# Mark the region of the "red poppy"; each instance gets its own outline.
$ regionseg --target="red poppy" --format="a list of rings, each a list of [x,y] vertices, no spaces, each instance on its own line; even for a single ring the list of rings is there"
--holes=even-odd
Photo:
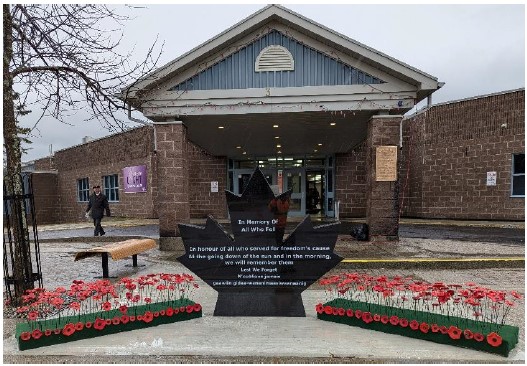
[[[55,333],[53,334],[57,335],[61,334],[62,330],[60,329],[56,329],[52,331]]]
[[[382,315],[380,321],[382,322],[380,323],[387,324],[389,321],[389,317],[386,315]]]
[[[334,315],[338,315],[338,308],[332,308],[332,314]]]
[[[151,311],[147,311],[143,314],[142,319],[145,323],[149,323],[153,320],[154,316],[154,315]]]
[[[91,328],[92,326],[92,322],[87,321],[85,324],[86,329],[87,328]]]
[[[347,309],[346,311],[346,315],[349,317],[353,317],[354,314],[352,309]]]
[[[429,324],[425,322],[422,322],[419,327],[420,331],[424,333],[428,333],[428,332],[430,328]]]
[[[494,332],[492,332],[487,335],[487,341],[491,346],[496,347],[500,346],[502,343],[502,337],[498,334]]]
[[[173,312],[175,315],[179,313],[179,308],[175,308],[174,307]]]
[[[431,330],[434,334],[435,333],[439,332],[440,329],[438,325],[436,324],[432,324],[431,326]]]
[[[134,316],[130,316],[129,319],[130,322],[134,322],[136,319],[136,317]]]
[[[128,309],[129,308],[125,305],[121,305],[119,308],[119,310],[122,314],[126,314]]]
[[[201,311],[202,307],[201,304],[197,303],[195,304],[194,305],[194,311],[197,312]]]
[[[376,320],[376,322],[380,321],[381,317],[379,314],[374,314],[373,318],[375,322]]]
[[[112,324],[112,320],[110,319],[106,319],[106,325],[111,325]]]
[[[395,326],[398,325],[399,322],[399,318],[396,316],[394,315],[389,318],[390,325],[391,324]]]
[[[46,337],[47,336],[50,336],[52,334],[52,330],[48,329],[46,329],[44,333]]]
[[[194,309],[194,308],[192,305],[188,305],[186,308],[186,312],[188,313],[192,313]]]
[[[180,312],[184,313],[186,310],[185,306],[182,306],[179,308]]]
[[[522,295],[515,291],[511,291],[510,294],[514,297],[518,299],[521,299],[522,297]]]
[[[66,336],[68,336],[72,335],[75,331],[75,326],[71,323],[67,323],[62,330],[62,334]]]
[[[136,318],[137,321],[142,321],[142,315],[137,315]]]
[[[164,316],[165,316],[165,310],[160,310],[159,313],[159,315]]]
[[[355,310],[355,316],[357,319],[361,319],[362,317],[362,311],[360,310]]]
[[[159,317],[160,313],[157,311],[156,310],[153,314],[153,315],[155,318]]]
[[[442,325],[444,326],[440,326],[439,329],[439,331],[443,334],[448,334],[448,328],[445,327],[447,326]]]
[[[324,306],[320,303],[316,305],[316,311],[318,314],[322,314],[324,311]]]
[[[35,339],[39,339],[42,335],[43,334],[41,330],[40,329],[36,329],[32,331],[31,336]]]
[[[338,308],[338,315],[340,316],[344,316],[346,314],[346,310],[343,308]]]
[[[22,334],[21,332],[20,338],[25,341],[29,340],[31,337],[31,333],[29,332],[23,332]]]
[[[483,334],[475,332],[474,334],[473,332],[473,336],[474,340],[479,341],[477,342],[481,342],[486,338],[483,335]]]
[[[75,325],[75,329],[76,331],[80,331],[84,328],[84,324],[81,322],[77,322]]]
[[[28,313],[28,319],[31,320],[36,320],[38,317],[38,312],[34,311],[32,311]]]
[[[102,309],[106,311],[109,311],[111,309],[111,305],[110,302],[104,302],[102,305]]]
[[[362,320],[367,324],[371,323],[373,320],[372,316],[370,312],[363,312],[362,315]]]
[[[417,330],[419,327],[419,322],[415,321],[417,320],[412,320],[409,324],[409,325],[412,330]]]
[[[171,307],[170,307],[166,309],[166,315],[169,316],[169,317],[174,315],[174,309]]]
[[[463,333],[466,340],[467,339],[473,339],[474,335],[472,331],[468,329],[465,329]]]
[[[124,314],[120,317],[120,321],[122,324],[126,324],[128,323],[130,319],[129,319],[130,317],[128,315]]]
[[[404,328],[408,326],[409,323],[408,320],[404,318],[400,318],[399,321],[399,325]]]
[[[111,321],[112,324],[114,325],[118,325],[120,322],[120,318],[119,316],[115,316]]]
[[[448,330],[448,334],[450,337],[450,338],[455,340],[460,339],[462,332],[460,329],[454,326],[450,326],[450,327]]]
[[[106,321],[102,319],[98,318],[97,318],[93,326],[95,330],[102,330],[104,329],[106,325]]]

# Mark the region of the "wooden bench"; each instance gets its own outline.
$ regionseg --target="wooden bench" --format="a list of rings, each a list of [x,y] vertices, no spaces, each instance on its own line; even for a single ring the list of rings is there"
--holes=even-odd
[[[147,251],[156,247],[156,242],[152,239],[131,239],[126,241],[117,242],[94,248],[76,253],[74,261],[80,260],[86,258],[101,255],[102,259],[103,278],[109,278],[108,261],[108,255],[109,253],[114,261],[115,261],[132,256],[133,263],[133,267],[137,267],[137,254]]]

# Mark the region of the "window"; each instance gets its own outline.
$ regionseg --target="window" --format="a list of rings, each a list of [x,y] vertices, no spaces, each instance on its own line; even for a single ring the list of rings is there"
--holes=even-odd
[[[511,190],[512,196],[523,197],[525,196],[525,154],[513,154],[512,159],[512,179]]]
[[[77,180],[77,192],[78,196],[77,198],[79,202],[87,202],[89,199],[90,191],[89,186],[89,182],[88,178],[82,178]]]
[[[104,193],[109,201],[112,202],[118,202],[119,200],[119,192],[118,175],[117,174],[113,175],[104,176],[103,179]]]

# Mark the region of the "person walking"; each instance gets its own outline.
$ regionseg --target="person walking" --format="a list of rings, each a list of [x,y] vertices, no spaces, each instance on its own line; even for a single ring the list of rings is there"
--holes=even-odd
[[[94,193],[90,196],[87,209],[86,210],[86,217],[89,217],[89,212],[91,209],[91,216],[92,216],[95,228],[94,231],[94,236],[101,236],[105,235],[105,232],[101,225],[101,221],[104,215],[104,211],[106,211],[106,216],[110,217],[111,215],[108,201],[106,196],[101,193],[101,189],[99,185],[93,186]]]

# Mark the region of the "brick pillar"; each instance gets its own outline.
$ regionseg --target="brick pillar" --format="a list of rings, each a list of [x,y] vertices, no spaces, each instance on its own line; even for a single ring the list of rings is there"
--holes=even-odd
[[[182,249],[180,241],[175,237],[179,236],[178,223],[190,223],[189,186],[188,145],[186,125],[179,121],[175,122],[168,122],[156,123],[155,128],[155,132],[157,140],[157,182],[158,186],[157,205],[157,211],[159,216],[160,250],[169,250]]]
[[[371,241],[394,240],[398,240],[399,218],[399,176],[396,181],[376,181],[376,147],[381,146],[399,146],[400,138],[400,124],[402,116],[383,115],[381,116],[373,116],[368,122],[366,142],[366,193],[367,197],[366,210],[366,217]],[[399,149],[397,149],[398,160],[399,162]]]

